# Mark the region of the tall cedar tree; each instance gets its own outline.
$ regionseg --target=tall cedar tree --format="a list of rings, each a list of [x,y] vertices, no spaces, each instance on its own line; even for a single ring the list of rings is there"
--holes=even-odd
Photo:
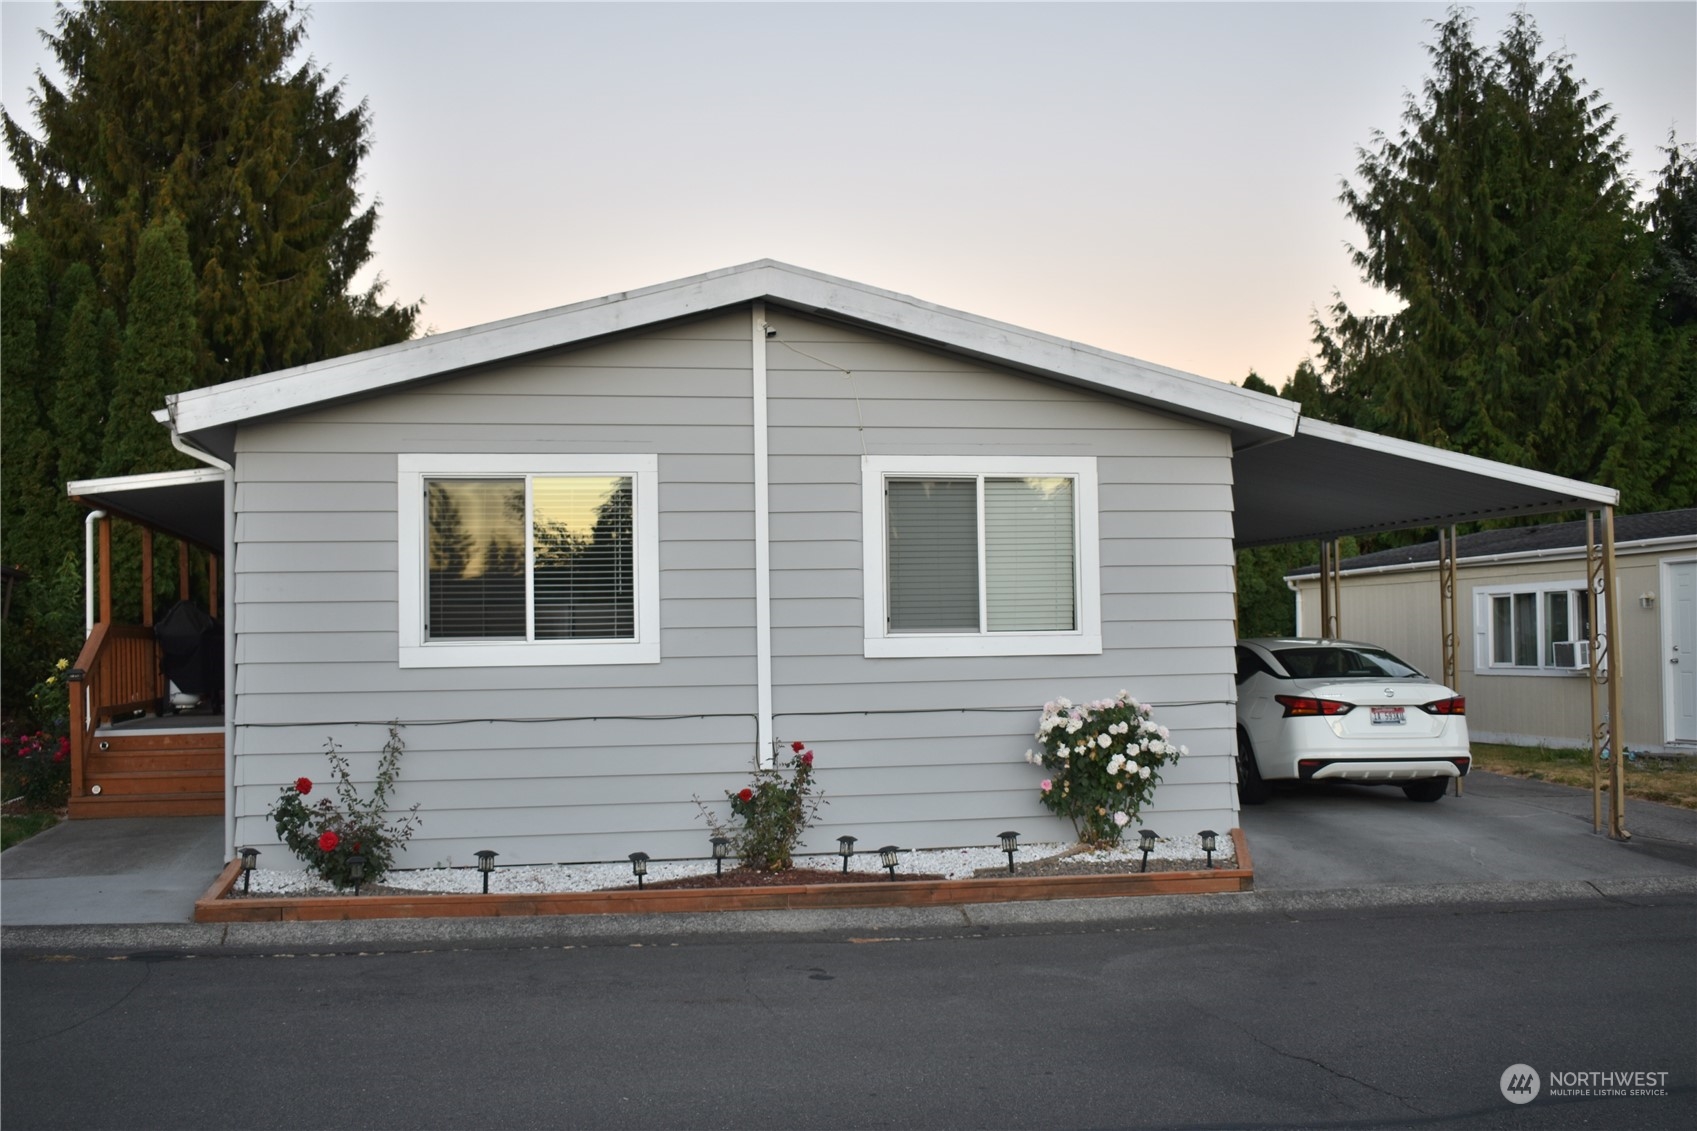
[[[0,190],[0,217],[11,236],[0,257],[5,325],[0,372],[6,472],[0,484],[0,556],[31,574],[18,592],[4,644],[6,707],[39,676],[39,666],[75,649],[81,622],[80,592],[66,571],[81,555],[79,515],[62,500],[68,475],[156,470],[183,464],[151,414],[169,393],[405,340],[414,333],[419,307],[382,301],[383,282],[352,291],[352,280],[371,260],[378,205],[364,205],[356,187],[372,130],[367,104],[345,105],[347,92],[310,61],[293,62],[306,42],[303,20],[291,3],[93,3],[59,9],[46,40],[65,79],[57,84],[38,71],[34,135],[1,110],[0,128],[23,185]],[[142,270],[143,251],[156,237],[168,244],[151,270]]]
[[[1540,57],[1540,41],[1530,15],[1516,12],[1494,53],[1475,46],[1470,15],[1452,9],[1429,48],[1433,67],[1419,100],[1409,95],[1400,132],[1360,151],[1359,184],[1345,183],[1341,200],[1366,237],[1351,257],[1365,278],[1405,304],[1394,315],[1356,314],[1339,300],[1314,330],[1328,382],[1328,411],[1345,423],[1506,462],[1616,486],[1629,511],[1691,505],[1693,434],[1676,377],[1690,349],[1656,328],[1653,247],[1624,169],[1625,151],[1609,107],[1574,74],[1568,56]]]

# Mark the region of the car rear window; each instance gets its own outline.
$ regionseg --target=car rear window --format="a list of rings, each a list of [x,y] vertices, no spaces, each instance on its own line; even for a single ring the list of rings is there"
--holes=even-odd
[[[1422,673],[1389,653],[1379,649],[1336,647],[1292,647],[1273,650],[1275,656],[1293,679],[1324,678],[1422,678]]]

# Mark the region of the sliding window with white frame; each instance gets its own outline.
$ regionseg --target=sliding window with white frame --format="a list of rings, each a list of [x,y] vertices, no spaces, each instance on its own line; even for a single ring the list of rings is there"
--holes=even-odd
[[[865,653],[868,657],[1093,654],[1101,652],[1096,463],[1092,457],[922,457],[868,456],[863,458],[863,535],[866,621]]]

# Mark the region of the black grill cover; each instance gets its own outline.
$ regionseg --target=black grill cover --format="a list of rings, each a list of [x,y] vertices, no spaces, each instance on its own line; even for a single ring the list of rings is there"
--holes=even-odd
[[[193,602],[180,600],[156,624],[155,633],[161,652],[161,668],[166,677],[185,693],[204,696],[217,695],[223,690],[223,637],[219,623]]]

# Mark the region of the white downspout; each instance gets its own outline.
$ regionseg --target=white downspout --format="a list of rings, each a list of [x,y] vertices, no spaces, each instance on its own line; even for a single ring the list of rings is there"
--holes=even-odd
[[[1302,597],[1299,583],[1286,579],[1287,587],[1293,592],[1295,609],[1294,628],[1293,635],[1299,638],[1302,634]]]
[[[95,523],[107,517],[107,511],[95,509],[85,516],[85,639],[91,634],[95,621]]]
[[[185,443],[178,434],[173,421],[166,421],[170,427],[170,437],[173,447],[195,460],[224,471],[223,496],[224,540],[222,560],[224,608],[224,648],[225,744],[224,859],[232,859],[235,854],[235,688],[235,576],[234,572],[235,538],[234,506],[235,492],[233,465]]]
[[[762,768],[773,767],[775,760],[772,708],[772,633],[771,628],[768,407],[767,402],[767,329],[764,303],[754,302],[752,308],[752,364],[754,535],[756,598],[757,764]]]

